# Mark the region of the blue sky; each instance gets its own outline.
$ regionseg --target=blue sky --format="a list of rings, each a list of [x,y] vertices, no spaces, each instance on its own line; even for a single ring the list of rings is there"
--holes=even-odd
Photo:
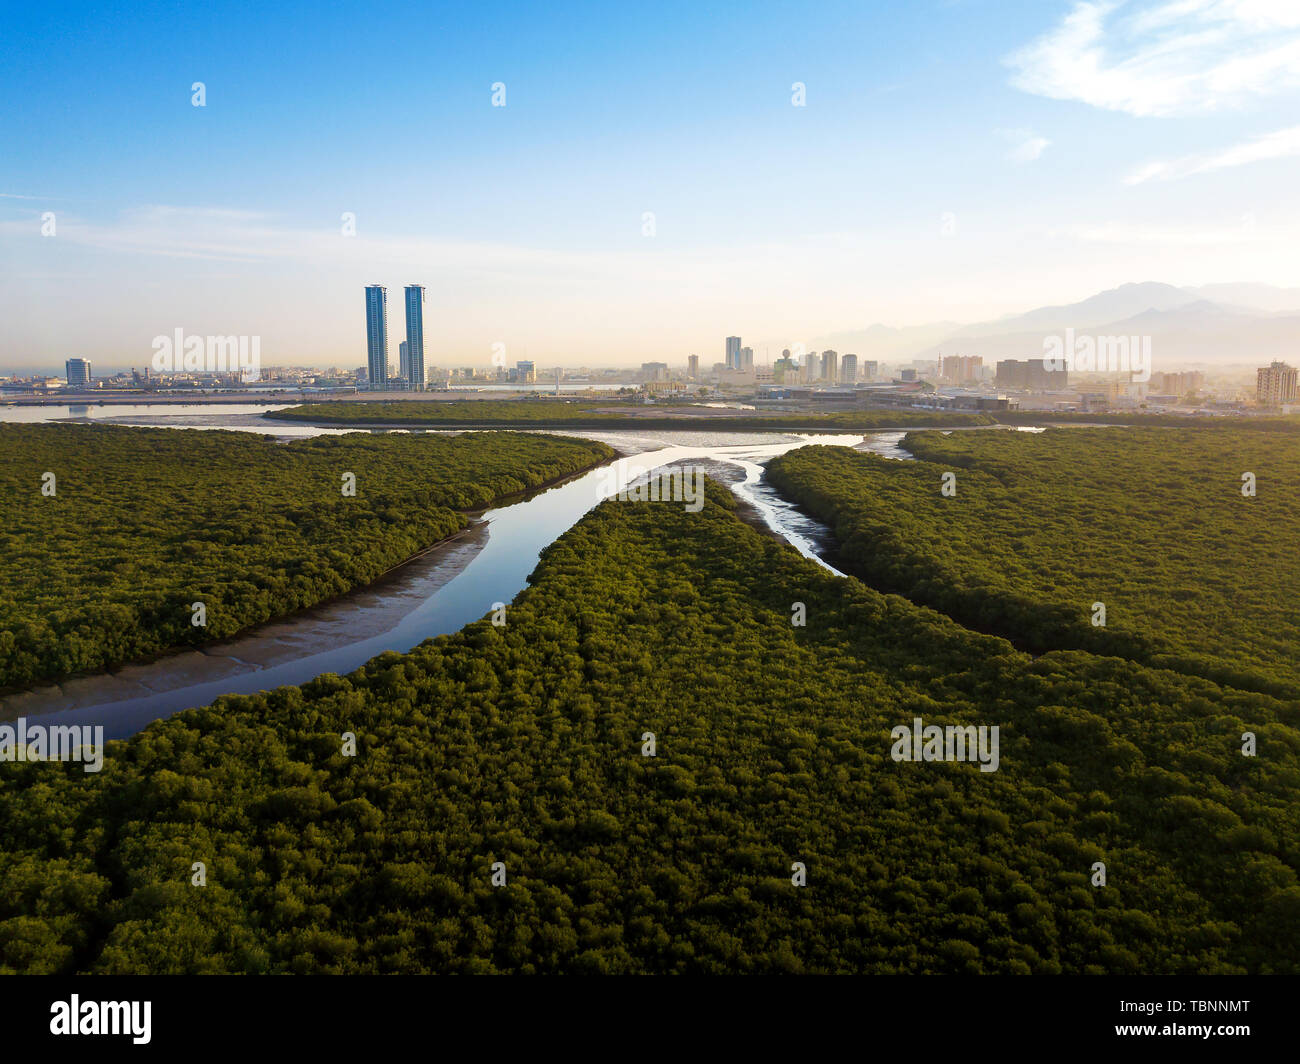
[[[1300,283],[1296,246],[1300,5],[1280,0],[1181,0],[865,3],[819,4],[128,5],[87,15],[75,4],[7,11],[0,79],[0,312],[13,327],[0,342],[0,372],[81,354],[107,365],[144,364],[152,336],[173,331],[262,335],[264,362],[361,364],[364,283],[428,284],[430,364],[484,364],[499,340],[517,357],[572,364],[715,358],[729,332],[776,344],[870,324],[985,319],[1048,302],[1066,302],[1127,281]],[[205,83],[206,106],[191,106],[193,82]],[[490,105],[495,82],[506,84],[506,107]],[[343,212],[356,215],[356,237],[341,234]],[[792,106],[793,83],[806,85],[806,106]],[[54,212],[55,235],[40,235],[45,212]]]

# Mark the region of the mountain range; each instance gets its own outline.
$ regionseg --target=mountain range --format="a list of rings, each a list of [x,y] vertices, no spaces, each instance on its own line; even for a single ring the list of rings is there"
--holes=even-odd
[[[947,322],[899,328],[876,324],[864,329],[824,334],[811,341],[816,350],[827,348],[893,364],[950,355],[981,355],[986,366],[1002,358],[1042,358],[1045,338],[1072,329],[1078,334],[1151,336],[1154,368],[1174,370],[1193,365],[1264,364],[1275,359],[1294,363],[1300,359],[1300,289],[1248,283],[1226,283],[1184,288],[1157,282],[1127,283],[1072,304],[1042,307],[989,321],[964,324]]]

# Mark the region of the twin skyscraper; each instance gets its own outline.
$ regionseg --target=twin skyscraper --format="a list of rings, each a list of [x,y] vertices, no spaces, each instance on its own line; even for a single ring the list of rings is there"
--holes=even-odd
[[[402,343],[399,376],[395,378],[390,375],[388,357],[387,316],[387,288],[381,285],[366,286],[367,362],[369,387],[373,390],[403,389],[424,390],[426,386],[423,323],[424,286],[410,285],[405,286],[406,341]]]

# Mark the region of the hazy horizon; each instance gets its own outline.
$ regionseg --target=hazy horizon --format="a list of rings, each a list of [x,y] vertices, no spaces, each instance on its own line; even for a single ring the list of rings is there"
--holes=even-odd
[[[1300,285],[1294,188],[1300,137],[1293,106],[1300,89],[1300,8],[1261,0],[983,4],[949,0],[902,10],[883,4],[827,4],[812,12],[764,2],[740,14],[671,3],[643,15],[572,3],[540,12],[513,3],[447,14],[407,5],[259,11],[257,25],[218,4],[162,25],[145,10],[77,14],[76,30],[56,8],[10,15],[11,62],[0,76],[8,100],[0,176],[0,370],[48,369],[75,355],[111,367],[147,364],[152,337],[173,332],[261,336],[263,365],[355,366],[364,363],[364,284],[390,287],[390,357],[402,336],[400,286],[424,283],[428,365],[488,364],[494,343],[506,344],[506,359],[573,366],[721,360],[724,336],[739,333],[757,352],[871,327],[981,322],[1087,298],[1127,282]],[[203,82],[203,107],[192,106],[193,83]]]

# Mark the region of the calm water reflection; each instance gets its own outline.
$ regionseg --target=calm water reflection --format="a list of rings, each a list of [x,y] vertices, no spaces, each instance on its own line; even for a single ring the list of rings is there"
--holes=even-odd
[[[305,681],[324,673],[348,673],[384,651],[407,651],[431,637],[456,631],[491,611],[495,602],[509,602],[523,589],[543,550],[604,498],[646,472],[678,462],[700,464],[731,482],[734,491],[754,506],[765,522],[806,556],[817,560],[824,530],[761,483],[762,464],[775,455],[806,444],[859,445],[892,457],[907,457],[897,448],[901,433],[885,433],[864,439],[861,435],[614,431],[565,433],[603,440],[627,455],[617,462],[525,499],[486,512],[469,535],[396,572],[378,586],[359,590],[324,606],[259,628],[228,642],[0,699],[0,720],[40,716],[42,723],[103,725],[108,738],[126,737],[155,720],[187,708],[208,704],[224,693],[246,694]],[[248,410],[205,407],[159,415],[156,407],[127,412],[117,407],[112,422],[153,425],[160,416],[177,426],[267,431],[267,422],[256,423],[261,407]],[[294,435],[342,432],[289,425]]]

